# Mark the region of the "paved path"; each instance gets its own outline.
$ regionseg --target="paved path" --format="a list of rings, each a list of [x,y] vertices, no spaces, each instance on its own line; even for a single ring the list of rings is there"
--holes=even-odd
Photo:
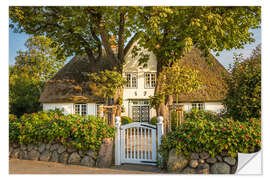
[[[142,165],[123,165],[119,167],[105,168],[92,168],[84,166],[74,165],[67,165],[59,163],[50,162],[36,161],[28,160],[24,160],[10,159],[9,162],[9,173],[12,174],[152,174],[161,173],[160,169],[156,167],[152,166]]]

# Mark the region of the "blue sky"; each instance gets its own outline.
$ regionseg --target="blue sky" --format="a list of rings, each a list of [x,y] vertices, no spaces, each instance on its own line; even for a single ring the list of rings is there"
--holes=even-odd
[[[234,53],[238,53],[237,54],[241,53],[245,56],[243,57],[248,57],[256,46],[261,43],[261,29],[258,29],[250,31],[254,33],[255,42],[250,44],[248,44],[242,49],[234,49],[230,51],[224,51],[220,52],[220,56],[216,57],[221,63],[225,68],[228,68],[230,63],[231,65],[233,62],[233,57]],[[26,48],[24,44],[26,40],[31,36],[25,33],[14,33],[10,28],[9,30],[9,64],[14,64],[16,55],[17,55],[17,51],[21,50],[25,50]]]

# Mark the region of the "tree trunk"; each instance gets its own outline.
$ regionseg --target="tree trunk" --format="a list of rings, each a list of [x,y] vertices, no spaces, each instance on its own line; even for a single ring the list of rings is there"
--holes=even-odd
[[[156,107],[157,116],[163,116],[164,120],[164,133],[166,134],[171,131],[171,125],[170,118],[169,105],[172,105],[173,103],[173,96],[171,95],[165,95],[163,102]],[[162,64],[159,62],[163,62],[159,60],[158,59],[157,68],[157,81],[155,89],[155,94],[159,93],[160,92],[162,87],[161,80],[162,77],[159,77],[161,72],[162,72],[163,68]]]

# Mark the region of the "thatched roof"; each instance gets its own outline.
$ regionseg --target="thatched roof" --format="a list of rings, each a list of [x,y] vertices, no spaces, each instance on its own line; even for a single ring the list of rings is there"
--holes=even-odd
[[[88,61],[86,57],[82,56],[76,56],[61,69],[51,80],[47,82],[41,95],[39,101],[43,103],[53,103],[60,102],[58,103],[71,102],[103,102],[103,98],[99,97],[95,95],[97,91],[95,84],[91,84],[91,88],[89,87],[89,83],[87,74],[91,72],[97,72],[105,69],[109,67],[105,58],[98,64],[93,63]],[[199,77],[202,82],[202,87],[200,90],[193,92],[189,94],[181,94],[179,97],[179,102],[211,101],[221,101],[224,97],[225,85],[222,79],[222,73],[228,73],[222,65],[213,57],[212,57],[213,66],[210,66],[200,54],[200,50],[194,49],[189,53],[187,54],[181,59],[180,64],[183,63],[190,68],[195,69],[199,71]]]
[[[211,64],[205,61],[205,60],[201,55],[201,54],[200,50],[194,48],[191,52],[187,53],[180,61],[180,65],[182,64],[194,70],[198,70],[198,77],[201,82],[201,87],[199,90],[186,94],[180,94],[179,97],[179,102],[198,102],[213,101],[211,102],[217,101],[221,101],[224,99],[226,91],[226,85],[224,81],[223,80],[223,75],[227,75],[229,73],[228,72],[220,63],[215,57],[211,55],[210,60]]]
[[[91,84],[91,89],[89,86],[89,82],[88,73],[102,71],[110,65],[104,63],[108,62],[104,57],[98,65],[93,62],[89,62],[85,56],[76,56],[67,63],[53,78],[46,83],[43,91],[41,94],[39,101],[43,103],[51,103],[62,102],[60,103],[69,102],[103,102],[103,98],[94,95],[97,91],[95,84]]]

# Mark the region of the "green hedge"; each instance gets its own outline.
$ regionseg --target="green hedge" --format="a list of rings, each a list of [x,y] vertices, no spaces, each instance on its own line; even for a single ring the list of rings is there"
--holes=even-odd
[[[157,125],[157,117],[155,116],[153,117],[152,117],[149,123],[149,124],[156,125]]]
[[[206,119],[206,113],[200,112],[200,116],[194,112],[191,113],[185,116],[184,122],[182,128],[178,128],[174,131],[168,133],[166,137],[163,137],[161,147],[161,152],[162,156],[166,159],[170,150],[176,148],[177,152],[183,152],[187,156],[192,152],[207,152],[213,156],[222,152],[227,152],[230,156],[235,157],[238,152],[246,153],[250,151],[258,151],[261,147],[261,123],[260,119],[252,119],[248,122],[233,121],[231,118],[217,120],[215,117],[211,120]]]
[[[130,117],[126,116],[121,116],[121,124],[123,125],[128,124],[133,122],[133,121]]]
[[[9,139],[10,143],[27,144],[33,143],[34,144],[57,142],[61,143],[68,147],[75,147],[78,149],[84,150],[91,149],[95,151],[99,149],[103,139],[113,137],[115,130],[113,127],[109,127],[103,120],[94,116],[65,115],[59,111],[39,111],[41,112],[30,114],[25,114],[19,118],[14,115],[9,115]]]

